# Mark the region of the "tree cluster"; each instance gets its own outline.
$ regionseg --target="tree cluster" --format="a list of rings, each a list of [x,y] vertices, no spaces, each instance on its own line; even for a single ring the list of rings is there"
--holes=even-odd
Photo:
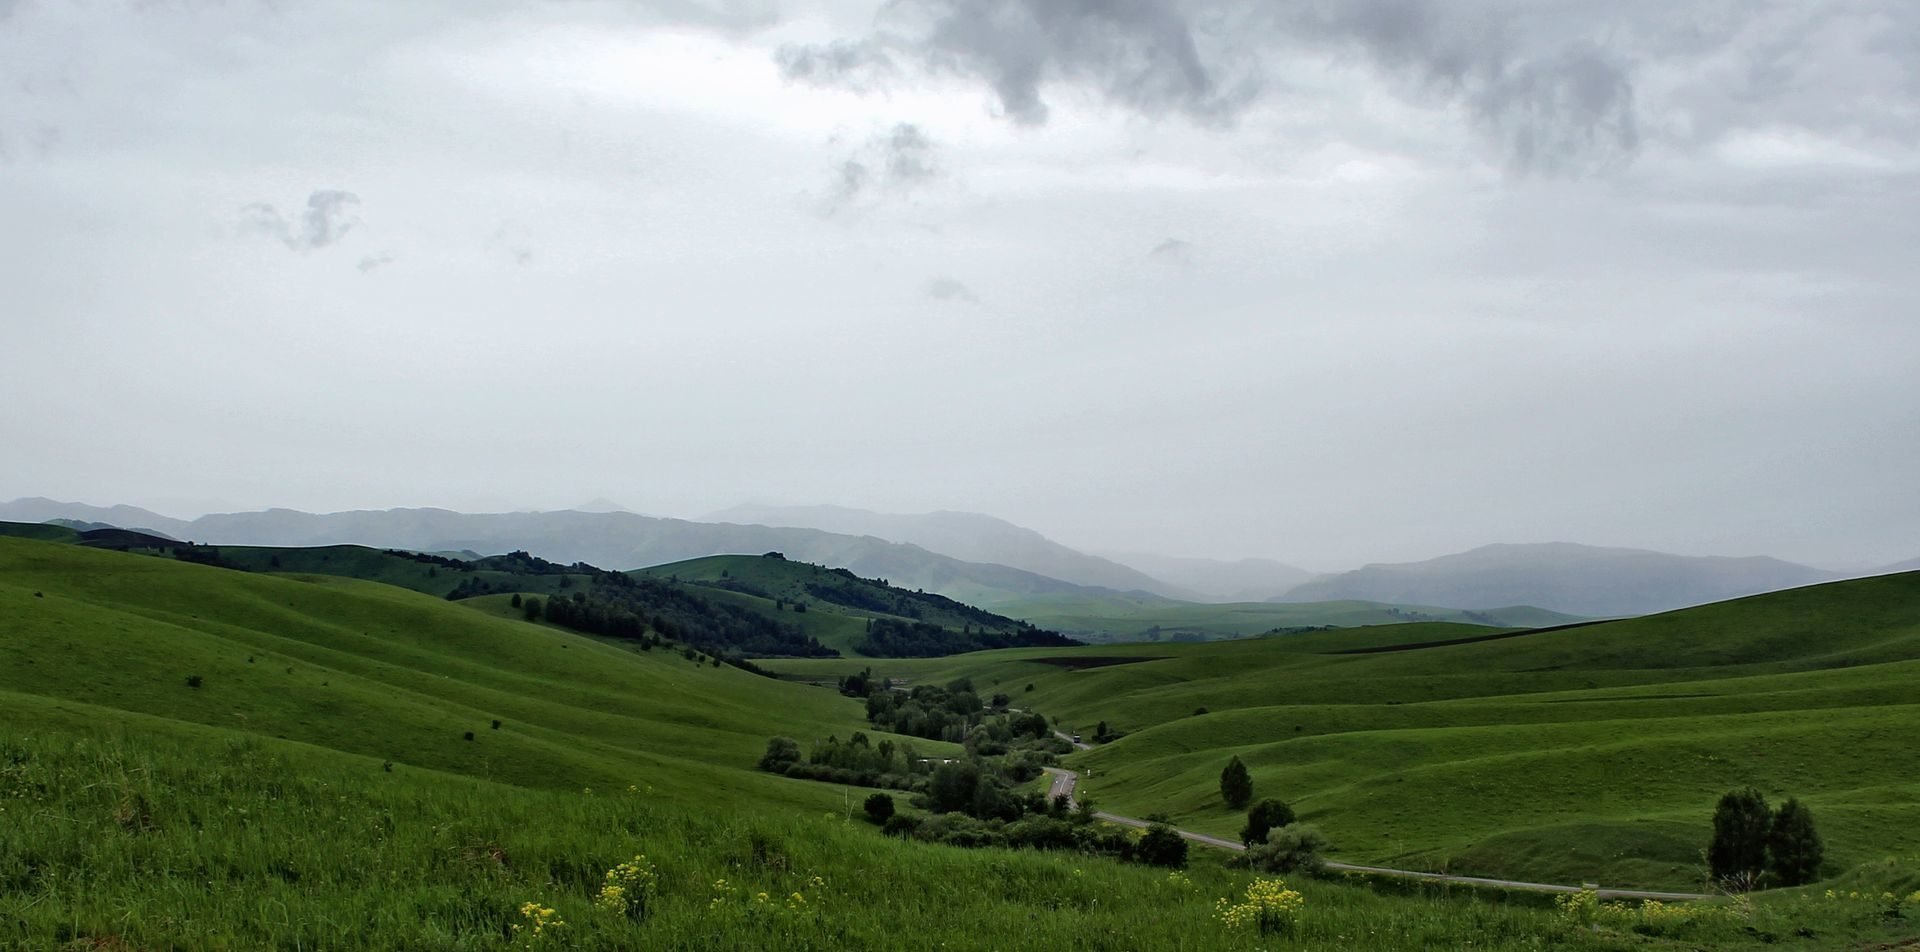
[[[906,621],[890,618],[869,619],[865,634],[853,647],[857,653],[871,657],[937,657],[973,651],[1017,647],[1069,647],[1084,644],[1056,632],[1037,629],[1030,626],[1001,630],[963,626],[959,631],[926,621]]]
[[[1817,880],[1825,849],[1808,807],[1791,797],[1776,811],[1770,810],[1765,798],[1757,789],[1747,788],[1727,792],[1718,802],[1712,821],[1713,834],[1707,852],[1710,874],[1715,882],[1737,890],[1768,886],[1798,886]]]

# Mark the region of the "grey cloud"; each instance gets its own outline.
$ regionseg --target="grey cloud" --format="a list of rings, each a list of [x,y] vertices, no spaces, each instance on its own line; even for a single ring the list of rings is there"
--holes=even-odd
[[[357,270],[364,274],[370,273],[392,263],[394,259],[389,255],[382,254],[365,256],[357,263]]]
[[[1170,237],[1157,245],[1147,254],[1151,260],[1165,264],[1182,267],[1190,266],[1193,262],[1194,248],[1190,242]]]
[[[948,276],[937,276],[930,280],[926,288],[927,295],[937,301],[953,303],[979,303],[979,298],[969,287],[960,281]]]
[[[786,80],[849,89],[863,93],[880,88],[898,76],[898,67],[878,42],[869,40],[839,40],[822,44],[786,44],[775,51],[775,60]]]
[[[910,123],[898,123],[891,128],[870,138],[854,156],[844,160],[836,167],[823,204],[823,213],[831,215],[872,197],[905,195],[942,177],[934,142],[920,127]]]
[[[340,190],[316,190],[309,197],[305,208],[289,217],[270,204],[258,203],[247,206],[242,210],[242,230],[276,239],[295,251],[311,251],[331,246],[339,241],[360,222],[352,212],[359,203],[358,197],[352,193]]]
[[[1179,113],[1204,122],[1228,121],[1251,99],[1256,87],[1249,75],[1229,84],[1221,82],[1220,67],[1204,62],[1188,20],[1176,3],[1161,0],[912,0],[899,6],[905,13],[924,16],[924,33],[914,42],[932,67],[985,81],[993,90],[1005,115],[1019,124],[1038,125],[1047,121],[1050,108],[1041,96],[1044,83],[1073,82],[1094,86],[1108,101],[1149,114]]]
[[[1382,68],[1430,94],[1462,102],[1476,127],[1501,153],[1508,168],[1518,173],[1578,173],[1629,161],[1640,144],[1631,74],[1620,59],[1586,42],[1555,44],[1524,40],[1510,18],[1481,17],[1460,7],[1417,0],[1364,0],[1321,9],[1308,6],[1281,18],[1280,25],[1332,43],[1357,45]]]

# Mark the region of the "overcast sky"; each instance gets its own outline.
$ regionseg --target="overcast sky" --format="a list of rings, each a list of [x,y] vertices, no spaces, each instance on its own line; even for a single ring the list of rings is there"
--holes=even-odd
[[[988,511],[1082,548],[1278,558],[1321,569],[1437,555],[1486,543],[1560,540],[1855,565],[1920,556],[1920,3],[1903,0],[1431,0],[896,0],[889,2],[670,0],[0,0],[0,494],[143,505],[173,516],[242,508],[562,508],[602,496],[644,513],[689,516],[745,501]]]

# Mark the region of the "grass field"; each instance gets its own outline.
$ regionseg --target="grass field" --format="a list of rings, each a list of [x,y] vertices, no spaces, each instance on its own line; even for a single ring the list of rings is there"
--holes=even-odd
[[[1698,886],[1711,805],[1726,788],[1752,783],[1773,797],[1798,796],[1811,804],[1826,836],[1833,869],[1920,847],[1920,779],[1905,767],[1920,718],[1920,575],[1908,574],[1824,585],[1644,618],[1455,644],[1500,633],[1456,624],[1412,624],[1199,645],[1112,645],[1062,651],[999,652],[874,666],[879,674],[926,681],[962,676],[1011,693],[1086,735],[1099,720],[1128,735],[1073,761],[1093,773],[1084,788],[1106,808],[1136,816],[1158,811],[1191,828],[1231,836],[1241,819],[1219,803],[1218,771],[1235,754],[1251,767],[1259,795],[1281,796],[1330,834],[1343,859],[1477,874],[1674,888]],[[778,670],[818,677],[833,673],[834,662],[780,662]],[[1075,669],[1059,666],[1075,658],[1133,662]]]
[[[390,586],[323,576],[259,575],[46,542],[0,539],[0,949],[906,948],[1213,949],[1859,948],[1909,937],[1920,914],[1920,860],[1899,831],[1915,827],[1900,741],[1913,733],[1902,689],[1912,685],[1911,577],[1770,606],[1736,602],[1724,618],[1646,622],[1379,654],[1329,654],[1488,634],[1466,626],[1416,625],[1204,645],[1037,649],[916,662],[839,661],[936,677],[967,673],[1073,725],[1101,716],[1134,733],[1084,757],[1102,805],[1134,813],[1165,809],[1194,827],[1225,829],[1205,794],[1229,749],[1246,756],[1264,793],[1291,782],[1308,817],[1330,830],[1348,858],[1397,855],[1470,864],[1458,838],[1480,828],[1478,860],[1550,871],[1575,823],[1610,845],[1643,826],[1650,854],[1703,822],[1708,803],[1661,821],[1647,806],[1690,801],[1694,776],[1650,783],[1680,750],[1709,759],[1702,790],[1762,766],[1812,803],[1836,850],[1833,882],[1682,914],[1621,910],[1569,917],[1537,897],[1300,880],[1304,908],[1285,932],[1263,937],[1222,923],[1215,901],[1240,895],[1252,877],[1205,854],[1182,876],[1090,857],[942,847],[884,838],[854,817],[841,788],[765,775],[750,768],[770,733],[811,738],[863,728],[860,705],[834,693],[522,622],[499,595],[455,603]],[[607,869],[643,853],[658,876],[641,915],[594,905]],[[1073,671],[1042,660],[1067,656],[1164,659]],[[1564,809],[1558,771],[1604,792]],[[535,902],[566,923],[533,938],[522,904]],[[1658,881],[1660,868],[1596,854],[1595,863]],[[1702,647],[1683,636],[1714,623],[1738,641]],[[1836,633],[1809,645],[1792,626]]]
[[[1542,609],[1521,607],[1472,612],[1447,608],[1350,601],[1300,603],[1255,602],[1219,604],[1191,603],[1149,596],[1117,595],[1097,597],[1077,595],[1041,596],[1005,603],[996,609],[1043,627],[1091,641],[1182,640],[1240,638],[1281,630],[1328,626],[1345,628],[1415,622],[1455,622],[1500,627],[1543,627],[1574,622],[1580,619]]]

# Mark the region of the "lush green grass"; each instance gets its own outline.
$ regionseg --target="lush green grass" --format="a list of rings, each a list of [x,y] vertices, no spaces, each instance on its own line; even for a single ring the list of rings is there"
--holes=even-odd
[[[1835,871],[1893,850],[1920,851],[1920,780],[1906,767],[1920,723],[1920,573],[1813,587],[1644,618],[1458,644],[1359,654],[1342,652],[1485,637],[1486,628],[1416,624],[1199,645],[1126,645],[1055,651],[994,652],[923,662],[877,664],[878,673],[928,681],[963,676],[1012,694],[1085,735],[1102,719],[1129,736],[1074,760],[1094,773],[1084,788],[1106,808],[1135,815],[1161,811],[1189,827],[1231,836],[1241,820],[1218,801],[1218,771],[1231,754],[1248,762],[1260,794],[1286,798],[1331,835],[1342,859],[1514,877],[1679,888],[1697,886],[1712,801],[1728,787],[1752,783],[1776,798],[1799,795],[1816,811]],[[1039,664],[1035,659],[1079,656],[1151,660],[1075,671]],[[781,662],[780,670],[822,676],[835,670],[833,662]]]
[[[1211,644],[1035,649],[922,661],[780,662],[817,673],[872,664],[882,673],[937,680],[964,675],[1079,727],[1104,718],[1133,734],[1080,759],[1103,806],[1231,833],[1238,821],[1214,804],[1218,768],[1230,751],[1247,759],[1262,793],[1287,795],[1353,859],[1383,859],[1513,875],[1675,886],[1703,835],[1713,793],[1740,781],[1808,798],[1830,841],[1840,899],[1814,890],[1764,897],[1752,913],[1650,923],[1620,912],[1594,932],[1531,900],[1304,882],[1307,914],[1289,935],[1266,939],[1226,932],[1212,905],[1248,880],[1209,857],[1185,878],[1071,855],[959,850],[886,839],[844,813],[858,795],[751,770],[768,734],[814,738],[864,728],[860,704],[820,690],[520,621],[501,595],[455,603],[389,586],[325,576],[259,575],[46,542],[0,539],[0,948],[504,948],[522,902],[542,902],[569,923],[554,948],[1438,948],[1854,947],[1913,934],[1876,896],[1920,888],[1912,856],[1920,796],[1906,767],[1920,663],[1920,576],[1875,579],[1625,623],[1375,655],[1334,652],[1484,637],[1483,627],[1420,624]],[[606,868],[644,852],[661,876],[650,914],[638,922],[591,905]],[[1040,660],[1075,656],[1150,660],[1074,672]]]
[[[763,775],[751,769],[768,735],[785,731],[818,737],[864,727],[861,706],[832,693],[688,660],[672,651],[641,652],[388,586],[325,576],[258,575],[79,547],[0,539],[0,689],[257,733],[393,761],[531,786],[566,789],[651,783],[664,795],[701,803],[780,802],[810,806],[839,799],[839,791]]]
[[[1625,919],[1597,932],[1539,902],[1498,902],[1433,888],[1392,895],[1336,882],[1295,881],[1305,901],[1295,926],[1279,937],[1232,931],[1215,916],[1215,900],[1243,893],[1248,874],[1203,862],[1183,875],[1058,854],[961,850],[886,839],[860,821],[833,816],[686,809],[640,791],[545,792],[413,769],[384,772],[376,760],[211,728],[108,711],[87,712],[85,727],[49,710],[51,702],[4,694],[7,729],[0,730],[0,946],[24,949],[559,949],[1254,949],[1627,949],[1681,947],[1814,949],[1895,939],[1907,921],[1886,919],[1880,899],[1769,896],[1749,912],[1721,906],[1639,936]],[[593,902],[609,868],[642,854],[657,877],[639,917],[601,908]],[[1862,869],[1843,885],[1872,897],[1920,886],[1911,861]],[[528,942],[523,903],[548,907],[564,926]]]
[[[1191,603],[1142,595],[1091,596],[1075,594],[1031,597],[997,606],[997,610],[1040,626],[1092,641],[1117,641],[1240,638],[1278,630],[1328,626],[1347,628],[1424,621],[1459,622],[1496,627],[1542,627],[1569,623],[1580,619],[1541,609],[1521,607],[1472,612],[1455,609],[1355,601],[1300,603],[1256,602],[1220,604]]]

